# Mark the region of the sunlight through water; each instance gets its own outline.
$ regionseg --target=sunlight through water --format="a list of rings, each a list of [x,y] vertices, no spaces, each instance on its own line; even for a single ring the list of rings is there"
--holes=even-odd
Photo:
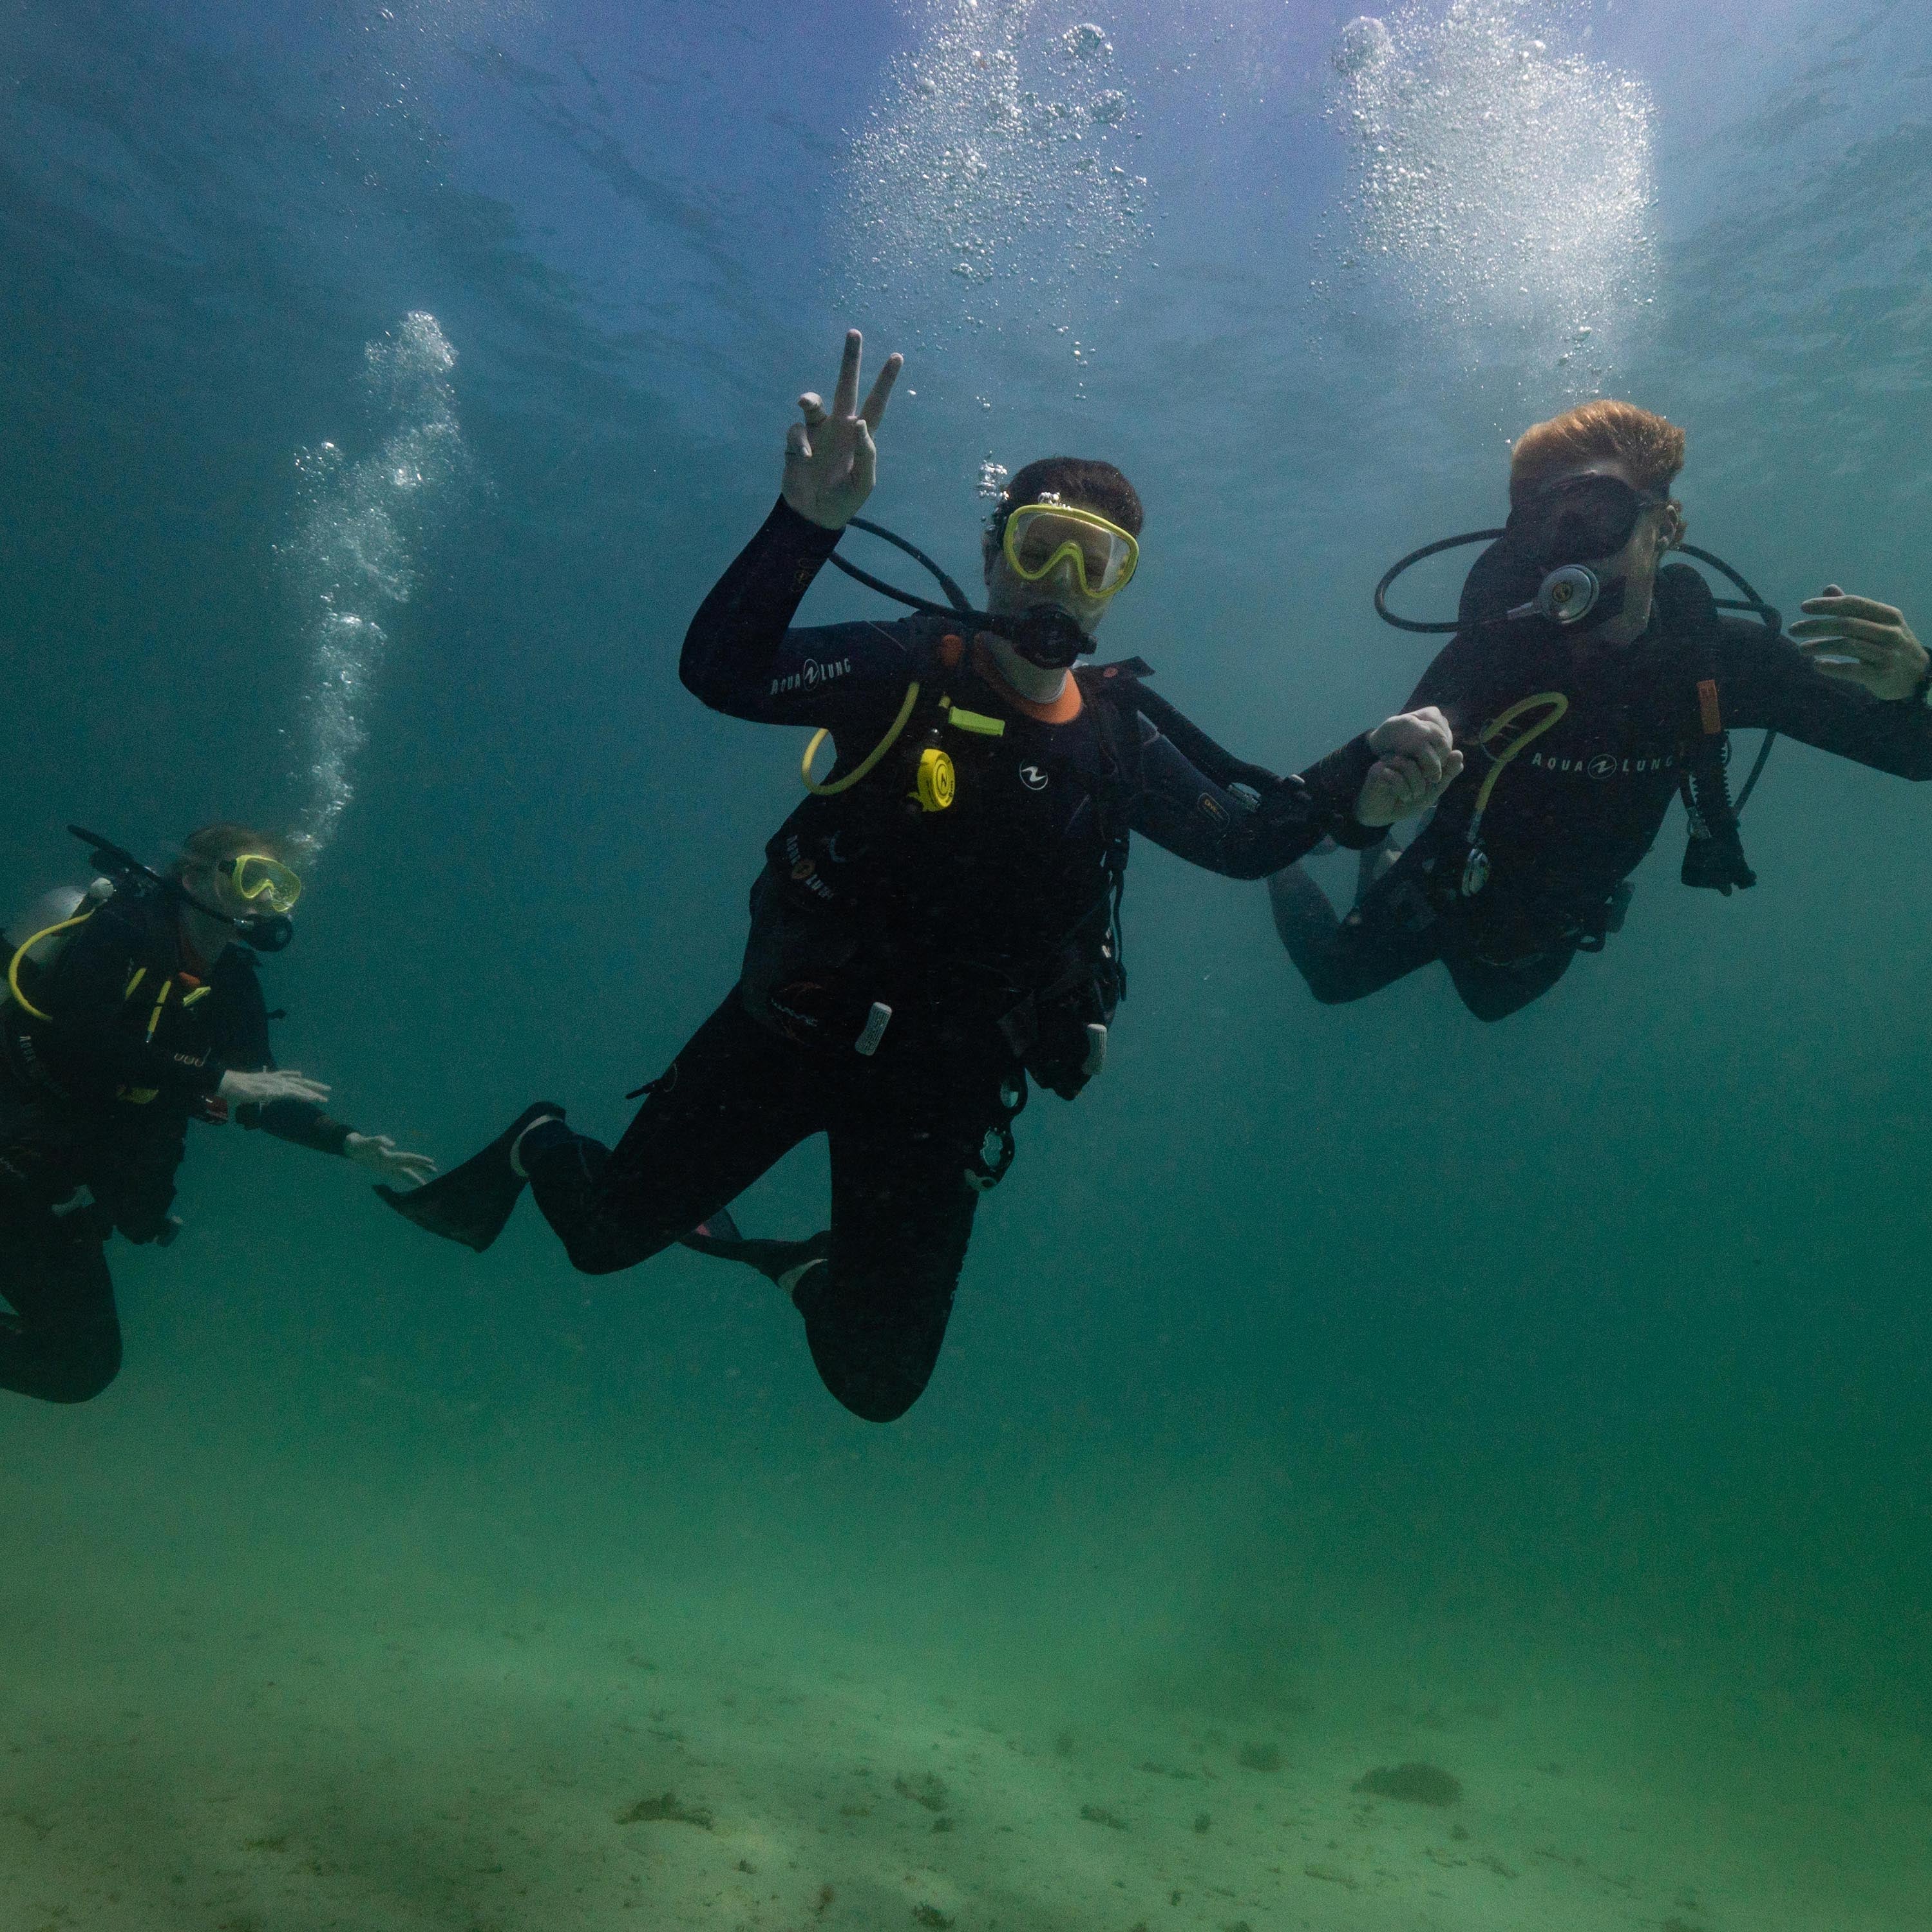
[[[1362,16],[1343,28],[1334,47],[1332,116],[1348,140],[1351,166],[1343,226],[1348,238],[1336,263],[1338,294],[1373,283],[1416,320],[1452,341],[1464,368],[1512,367],[1538,395],[1581,396],[1603,390],[1649,332],[1658,295],[1652,99],[1644,82],[1580,52],[1592,32],[1588,0],[1453,0],[1445,11],[1410,3],[1384,20]]]

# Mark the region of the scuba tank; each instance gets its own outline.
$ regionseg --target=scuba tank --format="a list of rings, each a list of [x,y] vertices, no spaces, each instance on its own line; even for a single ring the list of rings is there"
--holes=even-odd
[[[32,964],[44,967],[58,956],[65,937],[43,936],[76,914],[88,891],[70,884],[50,888],[0,926],[0,937],[16,933],[31,937],[8,944],[9,952],[20,946]]]
[[[0,947],[7,958],[6,986],[8,999],[33,1012],[20,988],[20,976],[23,968],[41,975],[50,970],[62,955],[71,933],[116,890],[112,880],[98,875],[85,888],[68,884],[47,890],[10,920],[0,932]],[[23,935],[17,942],[10,936],[16,933]]]

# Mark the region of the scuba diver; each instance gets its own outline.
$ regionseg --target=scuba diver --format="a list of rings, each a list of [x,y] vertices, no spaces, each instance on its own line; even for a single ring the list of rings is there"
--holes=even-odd
[[[388,1136],[360,1134],[322,1112],[327,1085],[273,1064],[266,1010],[251,952],[279,951],[289,943],[300,884],[278,842],[244,826],[221,823],[194,832],[166,874],[153,872],[122,848],[76,826],[100,874],[85,891],[70,886],[46,895],[5,941],[6,997],[0,1004],[0,1294],[14,1312],[0,1312],[0,1388],[52,1402],[80,1403],[100,1394],[118,1372],[122,1346],[104,1244],[116,1231],[136,1244],[172,1242],[181,1224],[170,1212],[189,1121],[236,1122],[410,1183],[434,1172],[428,1157],[398,1150]]]
[[[874,483],[877,429],[902,359],[890,357],[860,408],[860,336],[850,332],[831,409],[808,393],[788,435],[781,501],[697,611],[682,646],[682,680],[708,706],[751,722],[818,728],[804,760],[807,795],[770,840],[751,897],[751,933],[739,982],[658,1078],[614,1152],[574,1130],[556,1104],[536,1104],[470,1162],[393,1204],[419,1225],[482,1250],[504,1225],[526,1181],[577,1268],[595,1274],[629,1268],[674,1241],[756,1266],[790,1296],[822,1381],[848,1410],[878,1423],[901,1417],[923,1391],[939,1354],[980,1195],[1004,1178],[1029,1078],[1070,1100],[1102,1068],[1124,979],[1118,914],[1132,832],[1227,876],[1258,880],[1330,835],[1354,845],[1432,800],[1460,769],[1444,722],[1430,712],[1393,719],[1287,780],[1232,758],[1146,688],[1139,662],[1076,669],[1106,610],[1136,574],[1142,507],[1129,481],[1111,464],[1059,457],[1028,465],[1007,484],[983,538],[988,610],[976,610],[934,565],[950,606],[892,591],[916,614],[895,622],[788,628],[815,577],[832,553]],[[806,1240],[743,1241],[722,1209],[796,1144],[820,1132],[831,1142],[831,1227]],[[821,778],[812,758],[829,736],[836,755]]]
[[[1290,958],[1322,1004],[1352,1002],[1439,959],[1469,1011],[1486,1022],[1514,1014],[1554,986],[1580,952],[1598,952],[1621,924],[1631,873],[1652,846],[1674,795],[1684,797],[1690,829],[1682,882],[1725,893],[1754,885],[1737,823],[1776,734],[1912,780],[1932,778],[1931,661],[1898,609],[1828,586],[1790,628],[1728,564],[1684,542],[1686,520],[1670,489],[1684,461],[1684,432],[1663,418],[1623,401],[1600,399],[1532,427],[1514,448],[1507,526],[1427,545],[1394,566],[1376,592],[1377,611],[1400,628],[1456,633],[1424,674],[1409,704],[1440,708],[1468,755],[1468,766],[1406,850],[1363,854],[1356,903],[1344,918],[1299,863],[1270,879],[1274,919]],[[1467,578],[1456,622],[1424,624],[1391,614],[1383,598],[1394,578],[1422,556],[1492,537]],[[1756,768],[1734,804],[1726,771],[1732,728],[1766,731]],[[1663,560],[1673,548],[1697,557],[1732,580],[1744,598],[1719,601],[1695,567]]]

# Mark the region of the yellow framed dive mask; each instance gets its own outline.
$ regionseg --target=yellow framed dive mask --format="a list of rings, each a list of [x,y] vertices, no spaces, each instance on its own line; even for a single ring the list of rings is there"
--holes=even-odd
[[[260,900],[274,914],[286,915],[292,911],[303,891],[299,878],[290,867],[268,854],[242,854],[218,862],[214,870],[226,875],[236,897],[251,905]]]
[[[1070,560],[1082,596],[1091,602],[1106,602],[1124,587],[1133,576],[1138,562],[1138,544],[1134,536],[1096,512],[1054,500],[1022,505],[1010,513],[1004,529],[1003,550],[1008,565],[1024,582],[1035,583],[1049,576],[1064,560]]]

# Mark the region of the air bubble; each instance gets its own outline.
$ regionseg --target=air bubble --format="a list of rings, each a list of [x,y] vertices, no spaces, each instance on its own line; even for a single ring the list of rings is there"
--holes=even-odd
[[[1054,0],[927,0],[921,41],[895,63],[886,92],[853,146],[844,182],[848,261],[867,265],[866,293],[912,298],[910,305],[961,318],[950,284],[1014,290],[1035,310],[1064,305],[1079,288],[1110,278],[1145,245],[1149,231],[1143,183],[1130,191],[1117,143],[1131,138],[1135,101],[1125,89],[1094,86],[1115,50],[1104,29]]]
[[[1388,26],[1381,19],[1363,15],[1348,22],[1340,32],[1330,58],[1336,72],[1346,76],[1358,74],[1381,67],[1393,54],[1393,40]]]
[[[365,346],[366,382],[398,423],[379,450],[352,465],[332,442],[298,453],[295,464],[302,488],[302,528],[293,542],[277,547],[277,559],[308,616],[309,686],[303,698],[308,741],[307,801],[298,814],[296,837],[311,865],[327,847],[355,794],[350,767],[368,737],[362,703],[386,652],[388,638],[374,614],[407,603],[413,592],[421,549],[444,507],[440,501],[467,469],[450,376],[456,358],[433,315],[413,311],[394,332]]]
[[[1553,365],[1565,344],[1589,340],[1599,365],[1612,367],[1658,286],[1652,100],[1640,80],[1562,49],[1555,28],[1573,12],[1563,0],[1410,0],[1385,22],[1363,16],[1342,29],[1331,57],[1336,77],[1330,114],[1354,146],[1354,176],[1347,208],[1352,230],[1337,266],[1353,272],[1370,262],[1412,315],[1458,340],[1468,364],[1511,356],[1526,381]]]

